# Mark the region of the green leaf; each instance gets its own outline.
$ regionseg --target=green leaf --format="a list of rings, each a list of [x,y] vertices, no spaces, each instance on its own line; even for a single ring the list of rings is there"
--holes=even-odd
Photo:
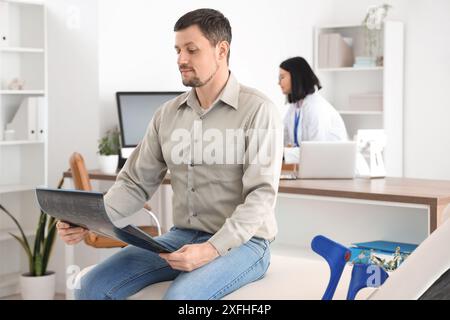
[[[42,256],[39,252],[34,258],[34,262],[35,274],[34,272],[33,276],[39,277],[44,275],[43,270],[43,265]]]
[[[11,218],[18,228],[21,234],[23,242],[23,246],[27,254],[27,255],[31,255],[31,248],[29,244],[28,240],[22,228],[16,218],[5,208],[0,204],[0,209],[4,212]],[[30,263],[31,265],[31,261],[30,259]]]
[[[50,256],[55,242],[56,228],[56,222],[55,220],[48,230],[47,236],[43,247],[43,260],[42,258],[43,264],[43,270],[44,274],[46,273]]]
[[[47,225],[47,233],[48,235],[50,228],[53,226],[51,225],[55,225],[57,221],[56,220],[54,217],[48,216],[46,217],[48,218]]]
[[[47,232],[46,237],[44,241],[42,253],[42,271],[44,274],[48,271],[47,270],[48,265],[52,251],[55,242],[57,231],[56,225],[57,221],[55,218],[47,215],[48,220],[47,223]],[[58,184],[57,189],[61,189],[63,187],[64,181],[64,177],[61,177],[61,178]]]
[[[33,264],[33,258],[31,252],[31,251],[25,242],[19,237],[11,233],[8,233],[13,237],[21,244],[25,251],[28,257],[29,263],[29,271],[32,275],[34,273]]]
[[[118,155],[120,151],[120,133],[119,131],[116,127],[115,129],[107,131],[107,132],[98,142],[98,153],[101,155],[107,156],[112,155]]]
[[[43,227],[41,241],[41,248],[43,248],[45,240],[45,235],[47,228],[47,224],[48,216],[44,213],[41,210],[41,216],[42,214],[44,218],[39,222],[41,222]]]
[[[45,225],[46,217],[45,213],[41,212],[41,213],[38,224],[34,246],[34,250],[33,255],[36,260],[37,255],[41,255],[41,244],[45,235]]]
[[[10,233],[11,236],[19,242],[25,251],[29,261],[29,271],[32,276],[40,276],[45,275],[52,250],[54,245],[57,232],[56,226],[57,220],[41,211],[41,213],[38,222],[33,253],[32,251],[26,235],[25,234],[17,219],[7,210],[0,204],[0,210],[6,213],[11,218],[18,228],[21,234],[22,238]],[[60,180],[57,188],[61,189],[64,183],[64,179],[63,176]]]

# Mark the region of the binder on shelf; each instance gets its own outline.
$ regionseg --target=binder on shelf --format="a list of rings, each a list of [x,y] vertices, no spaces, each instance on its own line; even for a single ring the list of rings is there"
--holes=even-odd
[[[321,34],[319,35],[318,60],[318,67],[321,68],[328,68],[328,34]]]
[[[37,113],[37,140],[43,142],[46,140],[47,130],[47,120],[46,122],[47,117],[46,102],[45,98],[41,97],[37,97],[35,98],[30,98],[32,99],[36,99]]]
[[[329,34],[328,51],[328,64],[330,68],[349,67],[353,66],[354,60],[354,56],[352,48],[345,42],[342,36],[338,33]]]
[[[37,121],[35,100],[28,98],[23,100],[21,104],[13,118],[12,122],[7,125],[7,130],[13,130],[15,140],[36,140],[36,127]]]
[[[45,117],[46,113],[45,106],[45,99],[41,97],[31,97],[23,100],[14,117],[11,123],[7,124],[7,130],[14,130],[14,140],[44,141],[46,134],[46,124]]]
[[[328,33],[326,34],[320,34],[319,39],[318,58],[319,68],[335,68],[352,67],[354,63],[354,55],[352,47],[345,41],[341,34],[337,33]]]
[[[0,47],[7,47],[9,44],[9,3],[4,1],[0,1]]]

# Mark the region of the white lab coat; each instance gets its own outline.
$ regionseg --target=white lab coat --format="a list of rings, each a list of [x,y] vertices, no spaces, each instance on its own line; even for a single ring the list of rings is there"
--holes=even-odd
[[[344,141],[348,140],[348,134],[343,119],[333,106],[317,92],[307,96],[300,105],[300,126],[297,135],[299,143],[303,141]],[[284,142],[286,147],[289,144],[294,145],[294,132],[295,120],[296,104],[291,104],[286,114],[284,121]],[[298,163],[299,153],[299,148],[285,148],[285,163]]]
[[[316,93],[308,95],[303,101],[300,108],[300,114],[301,124],[298,133],[298,141],[343,141],[348,140],[348,137],[345,125],[341,116],[332,105],[317,92]],[[284,137],[285,145],[289,144],[294,145],[294,128],[296,104],[291,104],[284,120]]]

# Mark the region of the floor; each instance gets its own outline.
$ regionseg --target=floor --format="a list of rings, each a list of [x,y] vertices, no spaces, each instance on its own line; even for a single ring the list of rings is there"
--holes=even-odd
[[[0,300],[22,300],[22,298],[20,294],[16,295],[15,295],[7,297],[0,297]],[[65,300],[65,295],[63,294],[56,294],[54,301],[55,300]]]

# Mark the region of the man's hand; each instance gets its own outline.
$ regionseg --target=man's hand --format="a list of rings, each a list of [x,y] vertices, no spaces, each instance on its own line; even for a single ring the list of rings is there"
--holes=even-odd
[[[66,244],[70,245],[74,245],[80,242],[84,239],[88,232],[86,229],[77,227],[72,227],[68,224],[61,221],[58,221],[56,225],[57,229],[57,232],[59,236]]]
[[[190,272],[195,270],[207,264],[217,258],[219,254],[212,244],[207,242],[200,244],[186,245],[177,251],[169,254],[159,254],[160,257],[167,261],[167,262],[173,269],[181,271]]]

